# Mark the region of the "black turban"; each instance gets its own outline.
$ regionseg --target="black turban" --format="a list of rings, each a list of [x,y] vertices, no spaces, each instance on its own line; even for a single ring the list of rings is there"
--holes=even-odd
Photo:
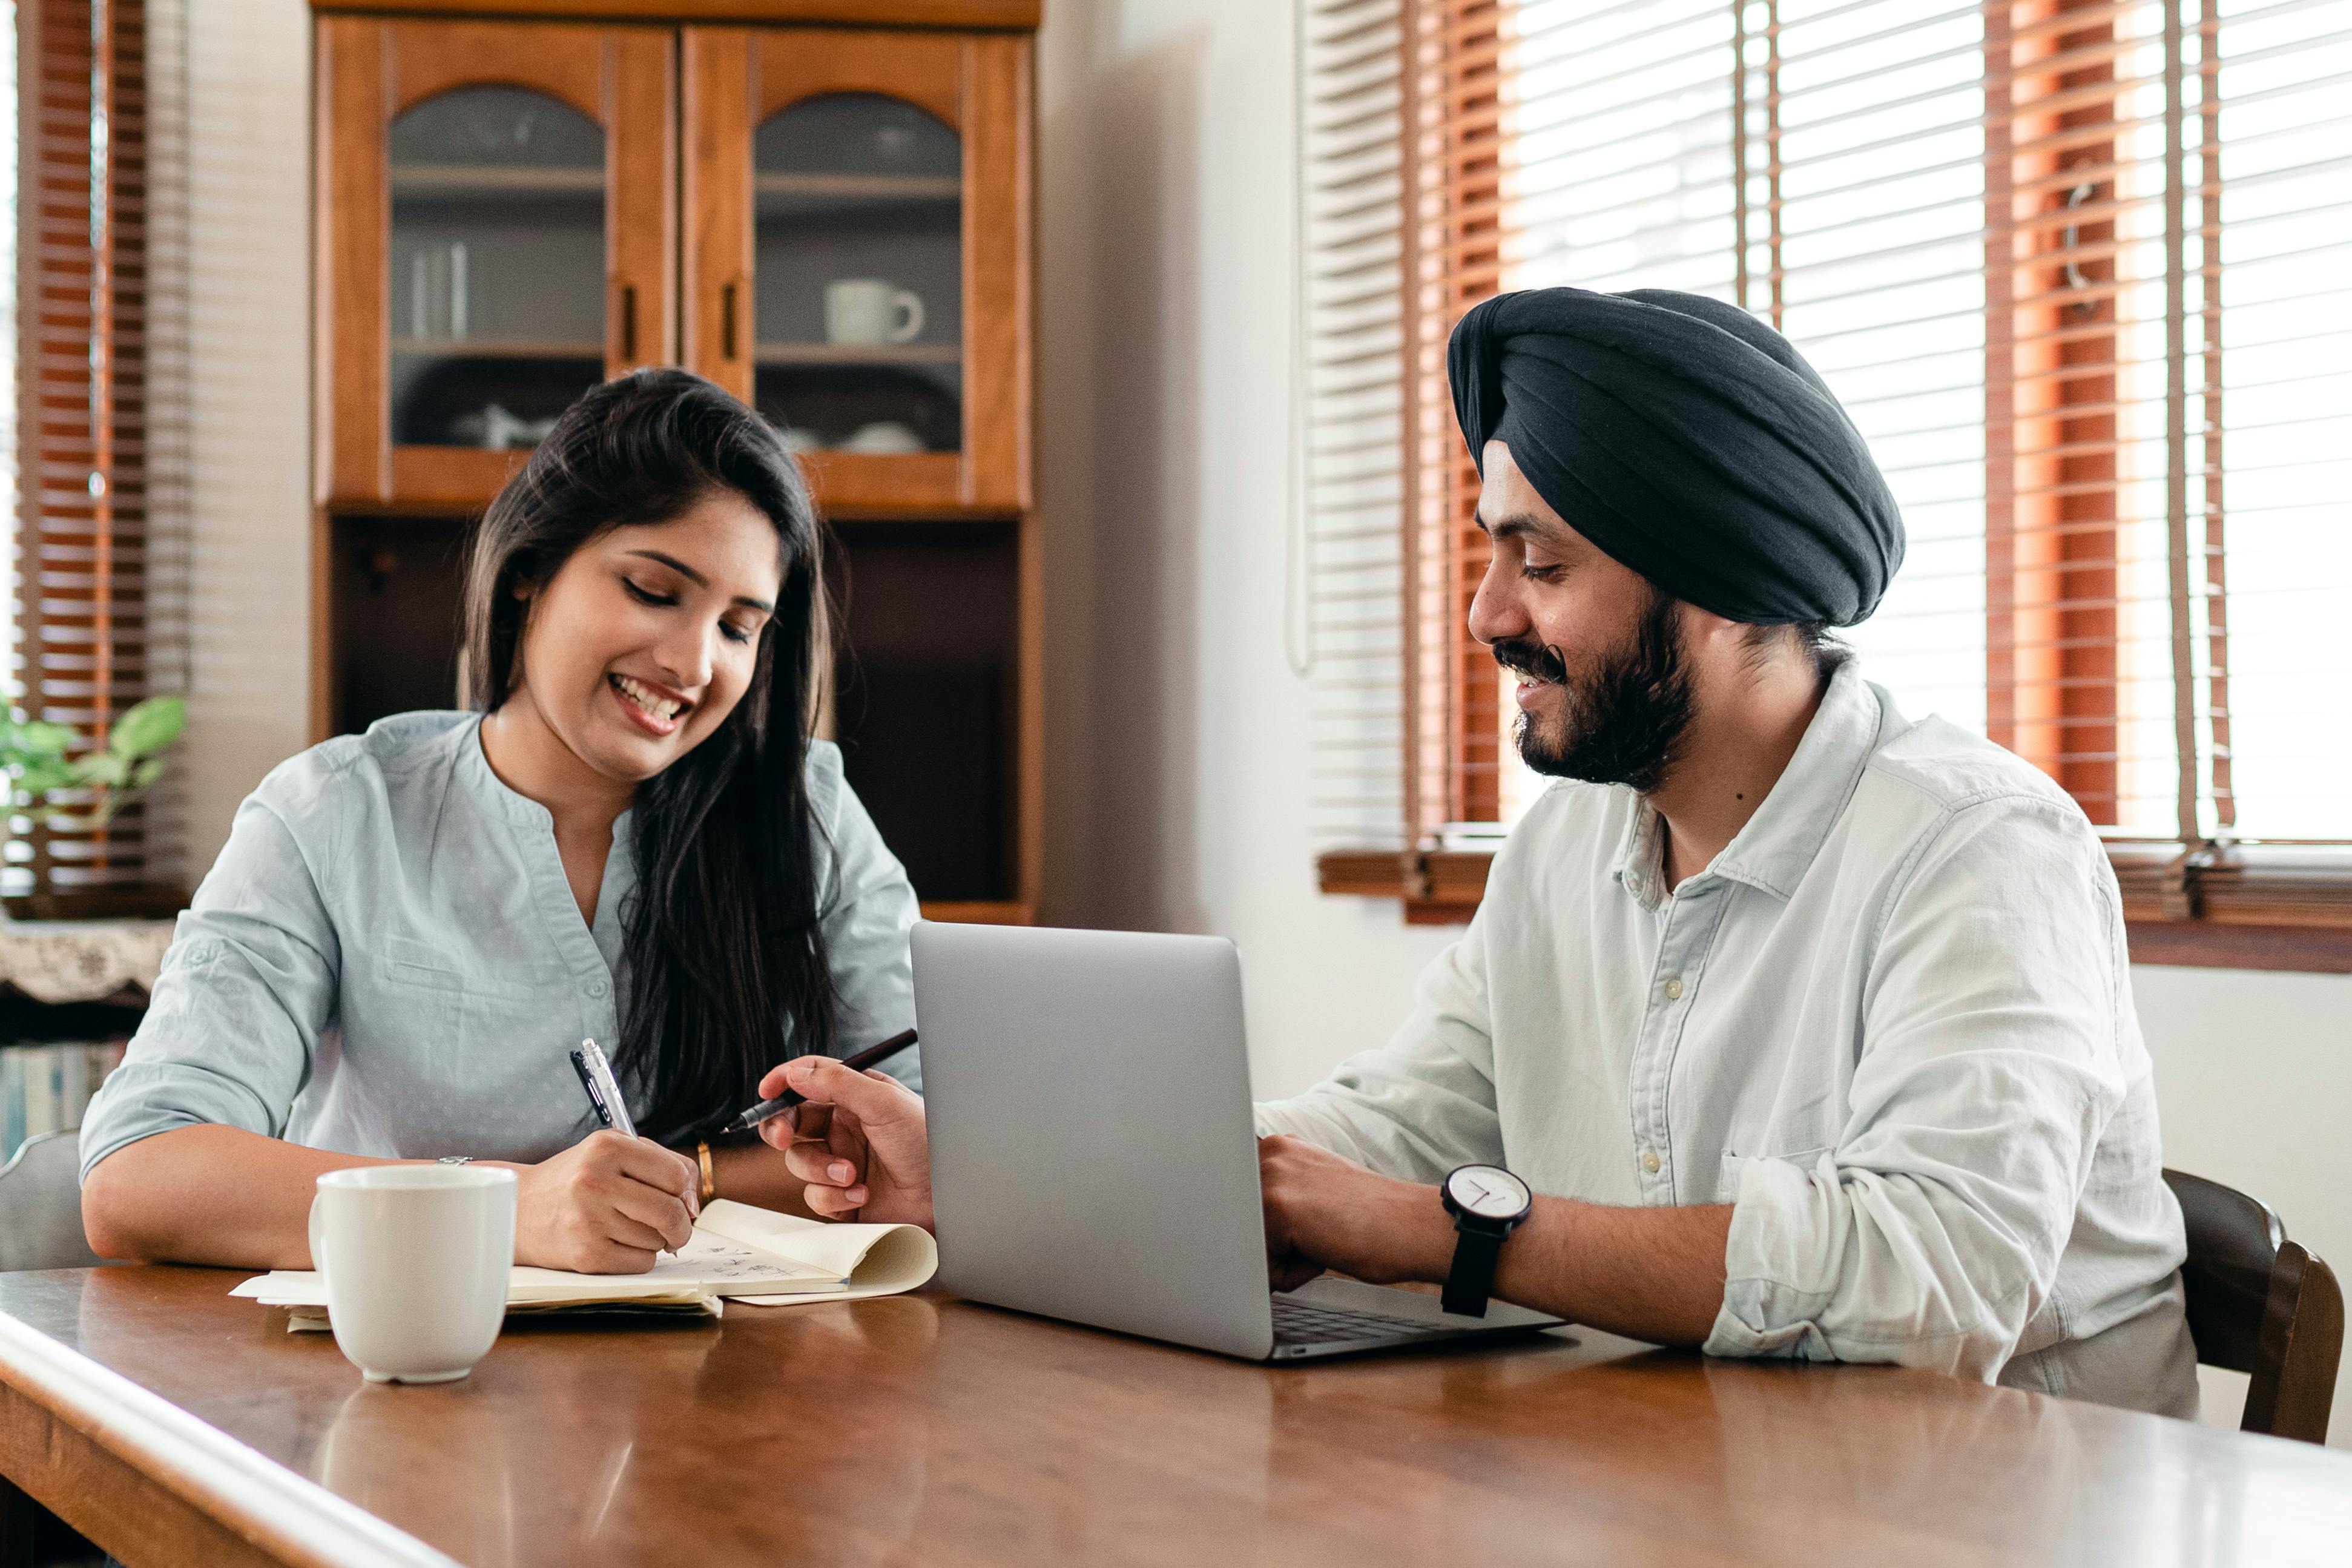
[[[1902,560],[1906,537],[1897,507],[1864,440],[1827,386],[1785,339],[1741,309],[1706,297],[1654,289],[1616,294],[1559,287],[1502,295],[1474,307],[1454,329],[1447,363],[1459,425],[1481,471],[1486,443],[1501,439],[1535,490],[1585,539],[1672,595],[1739,623],[1853,625],[1872,615]]]

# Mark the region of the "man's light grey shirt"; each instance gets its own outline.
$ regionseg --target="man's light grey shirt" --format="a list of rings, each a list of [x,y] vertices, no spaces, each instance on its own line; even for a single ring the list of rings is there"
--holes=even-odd
[[[1429,1183],[1465,1162],[1506,1163],[1542,1194],[1615,1205],[1733,1204],[1724,1302],[1705,1349],[1717,1354],[1899,1363],[2163,1413],[2193,1414],[2197,1391],[2178,1269],[2185,1253],[2182,1215],[2163,1181],[2151,1069],[2133,1011],[2118,893],[2102,845],[2077,806],[2043,775],[2010,753],[1934,717],[1914,725],[1850,662],[1836,674],[1792,762],[1748,824],[1708,868],[1665,891],[1656,813],[1626,788],[1557,784],[1533,805],[1497,858],[1469,931],[1422,976],[1414,1013],[1388,1047],[1352,1058],[1310,1092],[1259,1108],[1260,1130],[1290,1133],[1397,1176]]]
[[[487,764],[476,714],[419,711],[311,748],[278,767],[239,807],[229,839],[179,923],[141,1028],[85,1116],[80,1146],[84,1173],[125,1143],[181,1126],[217,1123],[343,1153],[404,1159],[456,1154],[536,1163],[579,1141],[596,1126],[568,1054],[585,1036],[609,1046],[619,1038],[623,905],[636,887],[626,813],[616,824],[593,924],[583,921],[560,858],[547,808],[506,786]],[[836,748],[814,742],[805,775],[823,844],[824,927],[844,1047],[860,1047],[914,1024],[908,941],[917,900],[842,773]],[[890,1069],[919,1088],[911,1051]]]

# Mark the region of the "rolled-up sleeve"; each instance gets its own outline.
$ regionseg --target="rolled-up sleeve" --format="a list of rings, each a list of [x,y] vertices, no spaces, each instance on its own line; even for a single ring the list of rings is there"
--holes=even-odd
[[[339,942],[313,872],[283,817],[259,793],[240,806],[227,844],[178,924],[143,1019],[125,1055],[86,1111],[79,1145],[83,1177],[110,1153],[138,1140],[187,1125],[226,1125],[272,1137],[283,1136],[296,1095],[309,1079],[319,1042],[334,1019],[341,959]]]
[[[1461,1163],[1502,1162],[1503,1146],[1494,1079],[1494,1048],[1487,1004],[1484,906],[1463,936],[1428,966],[1417,983],[1414,1011],[1387,1046],[1346,1059],[1326,1080],[1296,1098],[1256,1106],[1257,1132],[1293,1136],[1400,1179],[1434,1183]]]
[[[908,937],[919,912],[917,894],[861,802],[842,775],[838,750],[826,742],[812,745],[811,793],[829,838],[833,869],[822,926],[835,994],[837,1053],[852,1053],[916,1026]],[[900,1053],[881,1068],[919,1093],[922,1078],[919,1047]]]
[[[2009,796],[1958,809],[1925,841],[1889,899],[1864,994],[1863,1041],[1840,1142],[1809,1167],[1784,1160],[1751,1159],[1741,1167],[1727,1252],[1725,1300],[1705,1350],[1716,1354],[1899,1363],[1991,1382],[2051,1292],[2099,1140],[2126,1091],[2118,1046],[2121,920],[2108,862],[2087,825],[2053,802]]]

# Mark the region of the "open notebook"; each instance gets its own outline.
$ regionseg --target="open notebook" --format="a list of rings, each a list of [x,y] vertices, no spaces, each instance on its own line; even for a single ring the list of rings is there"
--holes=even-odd
[[[677,1254],[663,1254],[650,1272],[634,1275],[593,1275],[517,1265],[510,1273],[508,1301],[509,1313],[572,1310],[670,1309],[717,1315],[721,1298],[770,1306],[812,1300],[852,1300],[911,1290],[928,1282],[937,1268],[937,1245],[929,1233],[910,1225],[824,1224],[719,1198],[706,1206],[687,1246]],[[326,1327],[324,1281],[315,1270],[278,1270],[241,1282],[230,1294],[291,1309],[295,1329]]]

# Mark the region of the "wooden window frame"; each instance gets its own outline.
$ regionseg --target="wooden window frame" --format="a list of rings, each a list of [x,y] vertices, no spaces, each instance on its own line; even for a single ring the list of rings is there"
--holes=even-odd
[[[2115,20],[2107,0],[2023,0],[1986,5],[1987,426],[2004,434],[1987,451],[1988,731],[2084,800],[2114,801],[2119,793],[2118,497],[2116,395],[2115,142],[2096,137],[2116,104],[2095,100],[2098,79],[2116,70],[2092,31]],[[1490,853],[1433,847],[1441,822],[1499,818],[1500,698],[1490,658],[1466,634],[1466,612],[1488,558],[1474,517],[1478,477],[1454,434],[1443,361],[1446,334],[1465,309],[1499,288],[1505,0],[1404,0],[1404,374],[1403,656],[1405,850],[1332,851],[1317,858],[1321,892],[1399,899],[1407,923],[1444,925],[1470,920],[1482,898]],[[2167,26],[2168,428],[2175,742],[2197,763],[2179,768],[2178,839],[2109,841],[2136,963],[2352,973],[2352,845],[2216,843],[2198,826],[2205,798],[2222,835],[2236,823],[2229,760],[2225,578],[2218,478],[2207,493],[2204,544],[2189,549],[2184,463],[2193,442],[2207,472],[2221,472],[2218,249],[2199,258],[2203,348],[2186,348],[2185,225],[2210,235],[2219,223],[2218,59],[2184,64],[2183,32],[2211,31],[2211,16],[2186,24],[2175,0]],[[1750,5],[1729,0],[1734,27],[1735,223],[1739,299],[1780,323],[1777,0],[1765,0],[1764,65],[1745,64]],[[2042,131],[2068,151],[2014,150],[2013,129],[2036,126],[2028,95],[2054,100]],[[2209,597],[2204,673],[2199,673],[2187,598],[2195,590]],[[2107,170],[2082,194],[2051,184],[2063,163]],[[2049,244],[2051,212],[2069,204],[2084,210],[2063,245]],[[2213,716],[2210,748],[2200,758],[2193,728],[2200,685]],[[1750,169],[1767,175],[1772,195],[1759,207],[1748,198]],[[1758,85],[1767,129],[1759,139],[1747,127]],[[2205,77],[2198,105],[2184,106],[2184,73]],[[2188,115],[2204,120],[2193,153],[2180,132]],[[2202,556],[2205,582],[2192,591],[2193,558]],[[1751,246],[1769,257],[1760,274],[1750,264]],[[2068,57],[2038,76],[2033,60]]]

